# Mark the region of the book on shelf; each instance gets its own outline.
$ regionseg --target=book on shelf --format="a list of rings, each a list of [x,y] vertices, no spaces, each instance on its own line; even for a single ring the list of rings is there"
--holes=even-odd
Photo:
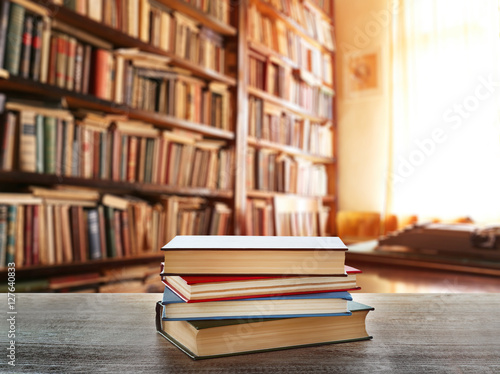
[[[199,302],[221,300],[243,299],[261,296],[263,297],[298,294],[327,292],[350,291],[359,289],[356,284],[356,277],[361,271],[355,268],[345,265],[345,276],[216,276],[212,275],[202,276],[187,276],[163,275],[164,264],[162,262],[161,273],[162,281],[169,289],[186,302]]]
[[[293,348],[316,346],[324,344],[342,343],[372,339],[367,332],[365,324],[367,314],[374,308],[350,300],[347,307],[351,315],[347,316],[282,318],[268,319],[243,319],[168,321],[162,321],[163,306],[159,301],[156,306],[156,326],[158,333],[190,357],[194,359],[201,359],[228,356],[237,354],[262,352]],[[273,335],[273,339],[268,338]]]
[[[248,236],[188,236],[177,236],[162,248],[165,259],[165,274],[184,275],[209,274],[231,274],[246,275],[250,274],[303,275],[335,275],[344,274],[344,264],[346,247],[338,237],[270,237]]]
[[[166,321],[185,320],[235,319],[240,318],[244,319],[255,318],[279,318],[333,316],[348,315],[347,301],[353,299],[348,292],[338,292],[285,295],[262,297],[256,297],[234,300],[225,300],[194,302],[186,302],[166,286],[162,298],[163,311],[162,320]]]

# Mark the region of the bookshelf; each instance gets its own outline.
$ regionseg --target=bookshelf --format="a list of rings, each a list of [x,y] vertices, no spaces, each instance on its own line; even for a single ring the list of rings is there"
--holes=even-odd
[[[204,2],[169,0],[134,0],[118,2],[79,0],[55,0],[42,3],[28,0],[1,0],[0,35],[14,33],[12,6],[24,9],[18,17],[17,32],[30,33],[31,47],[21,39],[15,52],[4,52],[17,43],[0,44],[0,106],[5,114],[1,117],[0,198],[21,192],[19,213],[9,227],[9,211],[0,218],[6,233],[40,213],[40,226],[28,241],[42,240],[44,244],[26,253],[26,237],[1,253],[6,259],[21,251],[23,264],[16,264],[19,280],[75,275],[75,279],[56,281],[48,290],[58,290],[68,285],[107,284],[109,270],[143,265],[160,259],[159,247],[176,233],[195,234],[247,233],[245,213],[249,199],[259,199],[269,205],[275,196],[318,196],[330,214],[330,228],[336,213],[336,127],[332,1],[289,0],[285,1],[244,0],[236,4],[227,0]],[[279,157],[281,168],[295,163],[306,171],[301,177],[318,176],[321,192],[287,188],[261,189],[249,185],[249,155],[253,153]],[[275,42],[269,43],[254,36],[255,17],[266,17],[272,30],[280,31]],[[252,55],[265,63],[262,85],[255,87],[249,76]],[[250,112],[255,110],[255,99],[260,101],[261,116],[268,116],[257,131]],[[55,117],[54,144],[49,146],[45,121]],[[314,28],[311,19],[328,28],[331,41],[325,41],[322,28]],[[32,137],[21,136],[27,120],[35,133]],[[53,229],[70,217],[60,237]],[[98,197],[79,201],[89,190],[97,193]],[[90,225],[98,226],[99,237],[90,237]],[[34,188],[41,191],[36,203],[30,203]],[[54,239],[46,239],[44,229],[53,230]],[[65,192],[77,194],[74,201],[63,197]],[[84,276],[94,271],[100,276],[89,280]],[[291,45],[285,48],[282,37],[289,37]],[[89,222],[89,212],[98,221]],[[34,69],[36,57],[41,69]],[[12,123],[6,126],[7,112]],[[77,220],[83,210],[85,220]],[[5,199],[0,205],[9,206]]]
[[[238,102],[243,104],[239,109],[237,138],[238,150],[238,171],[246,176],[235,191],[235,211],[240,223],[239,228],[241,233],[258,232],[247,222],[256,222],[255,217],[248,217],[246,208],[263,214],[264,220],[272,219],[268,212],[273,209],[272,202],[275,197],[296,196],[320,197],[328,218],[327,227],[335,227],[337,162],[336,157],[336,145],[335,50],[333,34],[333,1],[297,1],[247,0],[244,4],[245,12],[239,12],[239,53],[238,72],[248,72],[238,83]],[[300,187],[304,180],[309,180],[308,185]]]

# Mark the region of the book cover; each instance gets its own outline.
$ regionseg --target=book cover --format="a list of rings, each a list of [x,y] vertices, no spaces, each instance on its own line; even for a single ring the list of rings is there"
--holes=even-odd
[[[239,300],[230,300],[226,301],[222,300],[198,303],[187,303],[167,287],[165,287],[162,302],[165,307],[162,320],[197,320],[220,319],[251,318],[276,318],[334,316],[350,315],[346,310],[343,301],[334,307],[345,311],[335,311],[333,312],[321,310],[317,307],[301,307],[301,312],[292,312],[288,307],[286,312],[277,313],[276,310],[282,310],[277,303],[298,300],[302,301],[304,305],[308,304],[308,301],[337,299],[342,300],[352,300],[351,295],[347,292],[337,292],[305,294],[297,294],[293,295],[250,298]],[[189,310],[193,310],[193,315],[199,315],[199,317],[170,317],[168,310],[168,306],[172,304],[179,304],[188,305]],[[220,315],[208,316],[203,312],[211,306],[226,309]],[[186,313],[189,313],[186,308]]]

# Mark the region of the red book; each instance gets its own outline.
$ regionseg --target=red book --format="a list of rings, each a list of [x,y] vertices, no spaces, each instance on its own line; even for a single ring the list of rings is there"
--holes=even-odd
[[[96,49],[94,53],[93,66],[93,94],[97,97],[106,100],[111,100],[110,93],[111,79],[112,57],[111,52],[103,49]]]
[[[345,276],[170,276],[163,274],[163,262],[161,268],[161,279],[164,284],[186,302],[200,302],[220,300],[227,300],[300,294],[315,293],[348,291],[361,289],[356,284],[356,274],[361,274],[361,270],[345,265]]]

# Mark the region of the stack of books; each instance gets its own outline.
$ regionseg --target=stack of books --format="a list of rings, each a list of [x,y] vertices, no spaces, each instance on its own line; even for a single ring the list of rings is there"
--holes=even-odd
[[[165,286],[163,297],[156,305],[156,326],[159,333],[193,359],[217,357],[238,354],[370,339],[365,327],[365,318],[372,307],[354,302],[348,291],[357,289],[356,276],[360,270],[344,265],[347,248],[338,237],[273,237],[251,236],[177,236],[161,249],[165,252],[165,261],[162,265],[161,279]]]

